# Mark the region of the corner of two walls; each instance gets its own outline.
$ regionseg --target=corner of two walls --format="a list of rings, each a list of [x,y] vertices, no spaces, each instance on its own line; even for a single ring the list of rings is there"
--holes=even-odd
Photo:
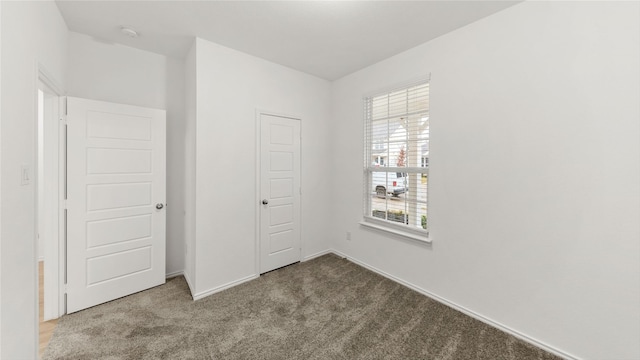
[[[184,66],[185,86],[185,132],[184,153],[185,175],[185,186],[182,192],[185,200],[184,223],[184,275],[190,289],[192,295],[196,294],[195,252],[196,248],[195,238],[196,230],[195,220],[196,190],[196,139],[197,101],[196,96],[197,92],[196,51],[196,43],[195,38],[193,43],[185,58]]]

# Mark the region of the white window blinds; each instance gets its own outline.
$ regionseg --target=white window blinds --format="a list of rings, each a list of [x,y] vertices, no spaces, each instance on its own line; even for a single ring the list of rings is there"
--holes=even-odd
[[[382,94],[365,98],[364,105],[365,122],[364,173],[364,214],[365,220],[377,222],[383,225],[426,234],[427,228],[427,198],[429,143],[429,81],[422,81],[407,87]]]

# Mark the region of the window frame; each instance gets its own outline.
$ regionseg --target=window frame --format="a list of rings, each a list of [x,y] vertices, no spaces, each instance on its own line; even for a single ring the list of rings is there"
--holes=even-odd
[[[367,110],[367,105],[373,98],[404,90],[421,85],[428,84],[430,93],[430,74],[429,76],[401,84],[379,91],[367,94],[362,98],[363,106],[363,154],[364,158],[363,175],[363,209],[362,220],[359,224],[368,228],[385,232],[422,243],[430,244],[432,241],[429,234],[430,227],[429,224],[429,182],[427,179],[426,190],[426,205],[427,225],[426,229],[423,229],[384,219],[375,218],[372,214],[372,195],[371,190],[373,173],[375,172],[371,164],[371,149],[368,149],[374,145],[373,137],[368,133],[372,127],[373,118],[369,114]],[[429,180],[429,166],[422,167],[423,162],[420,158],[418,167],[414,168],[409,168],[409,172],[414,172],[418,174],[425,174]],[[406,168],[390,167],[386,165],[384,172],[388,173],[399,172],[407,172]],[[430,114],[430,105],[427,111],[429,114],[429,121],[431,121]],[[384,146],[389,146],[389,142],[387,139]],[[431,155],[430,149],[428,157]],[[430,135],[428,140],[430,143]]]

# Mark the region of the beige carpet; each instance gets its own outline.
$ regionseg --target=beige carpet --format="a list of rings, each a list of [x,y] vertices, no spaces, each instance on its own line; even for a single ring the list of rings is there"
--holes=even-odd
[[[61,318],[43,359],[337,359],[558,359],[556,357],[335,255],[326,255],[319,258],[287,267],[264,275],[257,279],[198,301],[192,301],[184,277],[173,278],[164,285]]]

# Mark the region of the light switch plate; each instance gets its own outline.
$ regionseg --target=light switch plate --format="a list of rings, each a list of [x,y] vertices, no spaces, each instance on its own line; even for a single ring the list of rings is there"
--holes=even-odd
[[[20,171],[21,177],[21,185],[29,185],[31,182],[31,175],[30,168],[29,164],[25,164],[27,163],[21,165],[21,173]]]

